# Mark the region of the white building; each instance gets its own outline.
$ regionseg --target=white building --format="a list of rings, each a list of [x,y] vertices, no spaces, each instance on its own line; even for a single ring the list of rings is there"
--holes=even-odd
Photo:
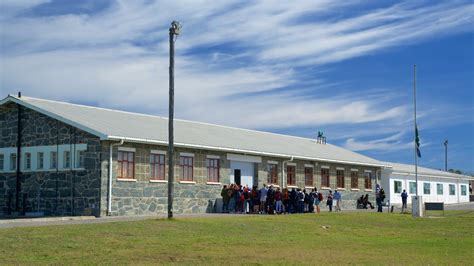
[[[418,195],[422,197],[423,202],[443,202],[446,204],[469,202],[469,181],[474,179],[473,177],[446,172],[423,167],[418,167]],[[411,204],[411,197],[416,195],[415,166],[411,165],[394,163],[385,163],[393,167],[386,168],[382,171],[381,184],[385,191],[387,199],[392,204],[402,204],[401,194],[405,189],[409,195],[407,204]]]

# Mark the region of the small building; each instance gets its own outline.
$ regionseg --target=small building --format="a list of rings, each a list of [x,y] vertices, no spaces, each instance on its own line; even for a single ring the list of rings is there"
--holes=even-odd
[[[168,118],[27,97],[9,96],[0,101],[0,215],[37,212],[46,215],[137,215],[165,213],[167,209]],[[385,163],[333,145],[311,139],[175,119],[174,193],[174,213],[199,213],[215,211],[215,201],[220,198],[222,185],[231,183],[261,187],[266,183],[282,188],[320,189],[323,193],[331,189],[343,191],[345,208],[354,206],[357,198],[367,193],[373,199],[375,183]]]
[[[422,197],[423,202],[443,202],[447,204],[469,202],[469,184],[474,178],[470,176],[461,175],[423,167],[418,166],[417,172],[418,174],[418,195]],[[391,166],[383,169],[382,174],[381,184],[385,191],[387,199],[393,204],[402,204],[401,194],[405,189],[408,194],[408,204],[411,204],[411,197],[416,195],[415,165],[411,165],[395,163],[385,163]]]

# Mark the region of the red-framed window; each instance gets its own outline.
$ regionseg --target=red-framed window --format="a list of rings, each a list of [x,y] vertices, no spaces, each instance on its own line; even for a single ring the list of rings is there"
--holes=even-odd
[[[329,169],[327,169],[323,168],[322,170],[321,168],[321,187],[329,187],[330,184]]]
[[[338,170],[336,171],[337,181],[337,188],[344,188],[344,170]]]
[[[296,184],[295,167],[296,166],[292,166],[288,165],[287,168],[287,184],[290,185],[294,185]]]
[[[356,171],[351,171],[351,188],[358,188],[358,172]]]
[[[266,181],[270,184],[277,184],[278,182],[278,168],[277,164],[269,164],[267,165],[268,169],[268,181]]]
[[[372,189],[371,178],[372,180],[372,173],[370,172],[366,172],[364,173],[365,181],[365,189]]]
[[[305,167],[305,186],[313,186],[313,168],[311,167]]]
[[[165,179],[165,167],[166,163],[164,154],[151,154],[150,156],[151,176],[152,179],[163,180]]]
[[[192,181],[193,179],[193,157],[184,156],[180,156],[180,176],[181,180],[186,181]]]
[[[118,151],[118,170],[117,177],[120,178],[134,179],[134,152],[120,151]]]
[[[220,177],[219,174],[219,159],[217,159],[207,158],[206,160],[207,174],[209,183],[210,182],[219,182]]]

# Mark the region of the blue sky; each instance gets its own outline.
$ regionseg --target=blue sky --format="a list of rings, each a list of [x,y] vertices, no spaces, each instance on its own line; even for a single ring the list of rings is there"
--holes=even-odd
[[[168,100],[168,27],[172,20],[180,20],[185,28],[176,43],[176,117],[186,119],[314,138],[318,130],[324,131],[329,142],[382,160],[405,163],[413,163],[413,105],[412,88],[413,64],[417,64],[418,120],[422,145],[421,165],[439,169],[444,167],[444,140],[449,138],[448,167],[474,173],[474,20],[474,4],[470,1],[209,1],[116,1],[108,0],[92,1],[2,0],[0,4],[0,90],[2,97],[20,90],[26,95],[138,112],[167,116]]]

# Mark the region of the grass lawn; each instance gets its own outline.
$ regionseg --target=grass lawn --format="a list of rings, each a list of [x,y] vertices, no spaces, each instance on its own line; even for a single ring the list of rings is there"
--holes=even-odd
[[[92,224],[0,229],[0,264],[155,264],[159,263],[210,264],[316,264],[324,263],[337,264],[467,264],[472,265],[474,261],[474,213],[457,213],[449,212],[445,218],[428,218],[414,219],[409,215],[378,213],[348,212],[346,213],[330,213],[276,216],[248,215],[223,217],[185,218],[169,221],[165,219],[134,222],[120,222],[101,224]]]

